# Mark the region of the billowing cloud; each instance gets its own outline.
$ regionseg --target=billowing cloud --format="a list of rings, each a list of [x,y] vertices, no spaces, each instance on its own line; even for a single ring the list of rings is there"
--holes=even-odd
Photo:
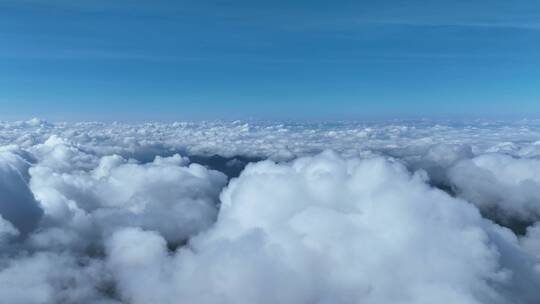
[[[11,259],[2,261],[2,269],[0,273],[0,295],[3,303],[17,304],[42,303],[85,303],[108,304],[120,303],[113,298],[110,292],[113,285],[103,268],[103,264],[99,260],[93,259],[78,259],[72,255],[47,252],[40,252],[30,256],[21,256]]]
[[[187,247],[181,249],[172,256],[168,254],[165,240],[157,233],[132,228],[118,232],[108,241],[108,263],[113,269],[123,298],[132,303],[171,303],[178,299],[199,303],[429,303],[442,298],[448,303],[527,303],[540,296],[534,285],[540,283],[540,273],[523,271],[531,260],[514,260],[523,253],[512,233],[485,220],[473,206],[426,185],[421,175],[409,174],[402,165],[378,158],[365,160],[341,158],[330,152],[311,158],[302,158],[289,165],[278,165],[269,161],[249,166],[222,194],[222,206],[218,220],[210,231],[193,239]],[[515,293],[514,281],[529,280],[527,293]]]
[[[335,122],[325,123],[215,122],[159,124],[50,123],[36,119],[25,122],[0,122],[0,302],[23,304],[90,303],[112,304],[167,303],[431,303],[443,300],[448,303],[537,303],[539,298],[540,274],[539,189],[540,123],[533,121],[505,122],[457,122],[401,121],[370,123]]]
[[[535,224],[535,225],[528,227],[527,232],[525,236],[521,238],[521,244],[524,249],[530,254],[536,256],[540,258],[540,223]],[[537,266],[539,271],[540,271],[540,264]]]
[[[226,177],[220,172],[208,170],[202,166],[195,164],[188,165],[188,159],[176,155],[169,157],[156,157],[154,161],[144,164],[128,160],[116,155],[102,157],[96,161],[96,165],[86,170],[81,169],[80,160],[92,160],[92,157],[62,141],[52,142],[50,138],[45,144],[48,149],[37,157],[43,160],[30,169],[30,186],[45,213],[43,226],[47,228],[34,236],[33,240],[38,244],[51,244],[75,241],[72,234],[78,234],[87,238],[100,238],[103,233],[111,233],[118,227],[132,226],[159,231],[170,243],[181,243],[191,235],[209,227],[214,221],[217,214],[219,192],[226,182]],[[62,230],[57,230],[60,225]],[[73,164],[70,168],[67,164]]]
[[[540,160],[517,158],[502,154],[485,154],[469,160],[462,160],[449,170],[449,177],[459,196],[464,198],[476,204],[481,208],[493,213],[498,217],[515,217],[530,221],[540,221]]]

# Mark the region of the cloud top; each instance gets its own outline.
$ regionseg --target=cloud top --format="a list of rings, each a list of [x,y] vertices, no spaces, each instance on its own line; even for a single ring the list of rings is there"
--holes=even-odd
[[[25,304],[74,303],[129,304],[150,303],[432,303],[444,298],[447,303],[535,303],[540,297],[540,202],[538,168],[540,128],[533,122],[487,122],[451,123],[413,122],[310,124],[220,122],[128,125],[93,123],[55,124],[36,119],[28,122],[0,122],[0,298],[7,303]],[[218,172],[231,167],[241,175]]]

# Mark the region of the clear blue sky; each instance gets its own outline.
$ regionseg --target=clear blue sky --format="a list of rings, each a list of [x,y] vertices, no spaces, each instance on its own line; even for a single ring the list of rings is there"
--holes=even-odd
[[[540,1],[504,0],[404,1],[150,1],[0,0],[0,119],[21,119],[34,116],[54,120],[181,120],[254,118],[313,119],[355,119],[380,117],[495,116],[540,115]]]

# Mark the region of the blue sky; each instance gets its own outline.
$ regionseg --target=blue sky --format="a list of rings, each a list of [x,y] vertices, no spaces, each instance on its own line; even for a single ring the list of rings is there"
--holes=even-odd
[[[159,1],[0,0],[0,119],[23,119],[34,116],[54,120],[117,120],[121,121],[227,119],[353,119],[403,117],[468,117],[540,116],[540,1],[474,1]]]

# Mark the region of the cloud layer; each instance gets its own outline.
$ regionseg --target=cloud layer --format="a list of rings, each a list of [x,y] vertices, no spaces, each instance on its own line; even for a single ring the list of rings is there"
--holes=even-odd
[[[0,123],[0,275],[0,298],[7,303],[343,303],[432,303],[444,298],[447,303],[537,303],[540,297],[540,209],[538,145],[540,134],[534,122],[482,122],[458,123],[396,122],[365,125],[356,124],[188,123],[131,125],[87,123],[55,124],[34,120]],[[241,168],[250,157],[267,160],[248,164],[237,179],[212,169],[217,163],[196,164],[190,159],[207,160],[214,154],[224,158],[220,168]],[[521,230],[512,226],[515,220],[525,224]]]

